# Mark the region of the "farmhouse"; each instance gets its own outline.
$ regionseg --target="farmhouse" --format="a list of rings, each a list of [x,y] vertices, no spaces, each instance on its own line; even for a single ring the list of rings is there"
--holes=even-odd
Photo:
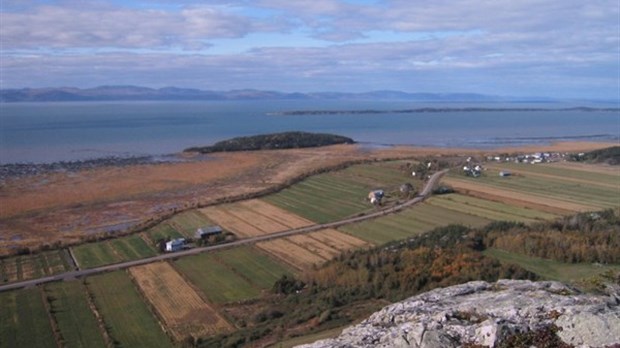
[[[186,240],[183,238],[177,238],[179,239],[174,239],[170,241],[166,242],[166,245],[165,250],[168,252],[172,252],[180,250],[185,246]]]
[[[223,229],[218,225],[213,225],[215,226],[210,226],[199,228],[197,230],[195,234],[195,238],[207,238],[213,235],[218,235],[223,233]]]
[[[382,190],[373,190],[375,191],[371,191],[368,195],[368,199],[373,205],[381,204],[381,201],[384,196],[384,191]]]

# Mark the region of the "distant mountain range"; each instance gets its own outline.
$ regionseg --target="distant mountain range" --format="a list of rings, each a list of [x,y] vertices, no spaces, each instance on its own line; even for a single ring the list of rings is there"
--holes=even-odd
[[[339,100],[343,99],[356,100],[391,100],[473,102],[508,102],[529,101],[544,102],[553,100],[544,98],[522,98],[506,97],[469,93],[409,93],[398,91],[375,91],[360,93],[323,92],[313,93],[290,93],[249,89],[222,91],[216,91],[169,87],[156,89],[136,86],[102,86],[84,89],[70,87],[46,88],[0,89],[0,102],[40,102],[83,101],[131,101],[164,100],[265,100],[269,99],[292,100],[303,100],[322,99]]]

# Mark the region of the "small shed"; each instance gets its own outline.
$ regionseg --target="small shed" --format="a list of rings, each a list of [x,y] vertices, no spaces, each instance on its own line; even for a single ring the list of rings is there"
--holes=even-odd
[[[170,241],[166,242],[166,246],[165,250],[168,252],[172,252],[180,250],[185,246],[186,240],[183,238],[179,238],[177,239],[173,239]]]
[[[196,239],[197,238],[207,238],[213,235],[218,235],[223,233],[223,229],[218,225],[213,225],[215,226],[210,226],[198,228],[195,234]]]

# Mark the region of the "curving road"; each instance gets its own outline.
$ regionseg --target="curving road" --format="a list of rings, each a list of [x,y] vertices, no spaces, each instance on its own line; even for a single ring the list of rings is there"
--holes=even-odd
[[[283,231],[261,236],[238,240],[233,242],[214,246],[201,247],[184,250],[172,253],[163,254],[148,258],[103,266],[91,269],[81,270],[62,273],[55,275],[8,284],[0,286],[0,292],[10,290],[23,288],[56,281],[70,280],[109,271],[119,270],[135,266],[142,265],[158,261],[170,259],[233,247],[286,237],[297,234],[306,233],[329,228],[334,228],[379,217],[397,212],[403,209],[423,201],[430,196],[433,188],[441,178],[448,170],[448,169],[435,173],[431,176],[419,195],[410,200],[392,207],[372,213],[323,224],[314,225]]]

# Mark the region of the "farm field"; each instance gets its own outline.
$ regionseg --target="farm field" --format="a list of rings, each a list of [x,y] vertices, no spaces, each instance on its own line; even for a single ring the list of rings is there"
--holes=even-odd
[[[242,202],[210,207],[199,210],[205,215],[224,229],[233,233],[242,238],[245,238],[267,234],[304,226],[311,225],[312,222],[260,200],[251,200]]]
[[[410,179],[404,172],[397,169],[403,162],[386,162],[388,163],[352,166],[341,171],[314,176],[264,199],[266,201],[317,223],[324,223],[337,220],[369,210],[374,209],[366,200],[369,191],[375,189],[384,189],[388,195],[392,191],[396,191],[400,185]]]
[[[181,238],[186,237],[180,233],[173,228],[168,222],[163,222],[145,232],[145,234],[151,242],[151,245],[155,245],[160,240],[164,240],[168,238],[174,239],[177,238]]]
[[[156,262],[149,264],[130,268],[129,271],[144,295],[155,309],[176,341],[180,342],[189,337],[200,337],[229,332],[234,328],[223,317],[201,298],[199,294],[185,281],[168,262]]]
[[[40,288],[32,288],[0,293],[0,346],[5,347],[56,347],[57,345],[47,311],[43,302],[42,294]]]
[[[195,235],[197,229],[203,227],[214,224],[208,217],[203,214],[198,210],[191,210],[179,214],[166,221],[165,224],[171,227],[175,230],[180,234],[187,238],[193,238]]]
[[[516,264],[527,270],[537,274],[547,279],[569,283],[593,277],[610,270],[620,271],[620,265],[597,265],[585,263],[578,263],[572,264],[514,253],[495,248],[491,248],[484,251],[485,255],[495,258],[502,262]]]
[[[544,163],[535,165],[518,163],[490,163],[488,167],[499,171],[503,170],[507,170],[513,173],[540,177],[557,178],[568,181],[581,182],[591,185],[614,188],[618,189],[620,172],[616,169],[608,167],[602,167],[594,165],[581,166],[567,162],[558,162],[554,163]]]
[[[467,214],[478,216],[493,220],[516,221],[518,222],[529,223],[542,220],[551,220],[559,217],[559,215],[536,210],[478,198],[466,196],[459,194],[449,194],[432,197],[426,202],[433,206],[441,207]]]
[[[466,177],[452,172],[444,181],[461,191],[472,191],[494,195],[508,200],[515,199],[553,208],[561,208],[568,211],[588,211],[620,207],[620,185],[613,186],[613,180],[618,182],[620,176],[592,173],[593,177],[589,178],[586,172],[564,168],[561,170],[566,172],[566,176],[562,176],[553,166],[543,166],[527,164],[511,164],[505,168],[518,168],[518,174],[508,177],[500,177],[497,169],[489,169],[484,175],[478,178]],[[496,164],[490,165],[495,168]]]
[[[123,347],[166,348],[172,347],[171,341],[164,333],[138,292],[127,273],[122,271],[117,271],[87,278],[87,287],[94,299],[97,309],[101,314],[111,337],[118,345]]]
[[[328,229],[310,233],[257,243],[257,247],[269,253],[280,260],[299,270],[309,269],[315,264],[319,264],[331,259],[346,250],[360,248],[369,246],[370,244],[357,238],[342,233],[332,229]]]
[[[71,347],[82,347],[86,348],[95,347],[106,347],[105,341],[98,325],[97,320],[90,308],[88,301],[88,295],[84,286],[80,281],[55,283],[45,286],[45,293],[50,303],[50,310],[58,325],[60,332],[61,340],[64,346]]]
[[[483,226],[491,221],[489,219],[430,204],[427,202],[409,208],[397,214],[393,214],[367,221],[345,226],[338,229],[345,232],[374,244],[379,245],[392,241],[406,238],[429,231],[437,227],[444,226],[451,224],[460,224],[473,227]]]
[[[270,289],[276,281],[283,275],[292,273],[291,269],[272,259],[253,247],[240,247],[217,252],[197,255],[183,258],[175,262],[176,267],[212,301],[220,304],[236,301],[240,301],[259,297],[262,291]]]
[[[133,260],[154,256],[157,254],[153,246],[151,246],[143,239],[138,234],[129,236],[100,242],[84,244],[73,247],[71,247],[80,268],[85,269],[92,268],[104,265]]]
[[[53,251],[48,251],[40,253],[27,255],[21,255],[0,260],[0,280],[5,283],[31,279],[46,276],[52,275],[72,270],[73,268],[69,262],[70,257],[65,250],[57,250]]]

